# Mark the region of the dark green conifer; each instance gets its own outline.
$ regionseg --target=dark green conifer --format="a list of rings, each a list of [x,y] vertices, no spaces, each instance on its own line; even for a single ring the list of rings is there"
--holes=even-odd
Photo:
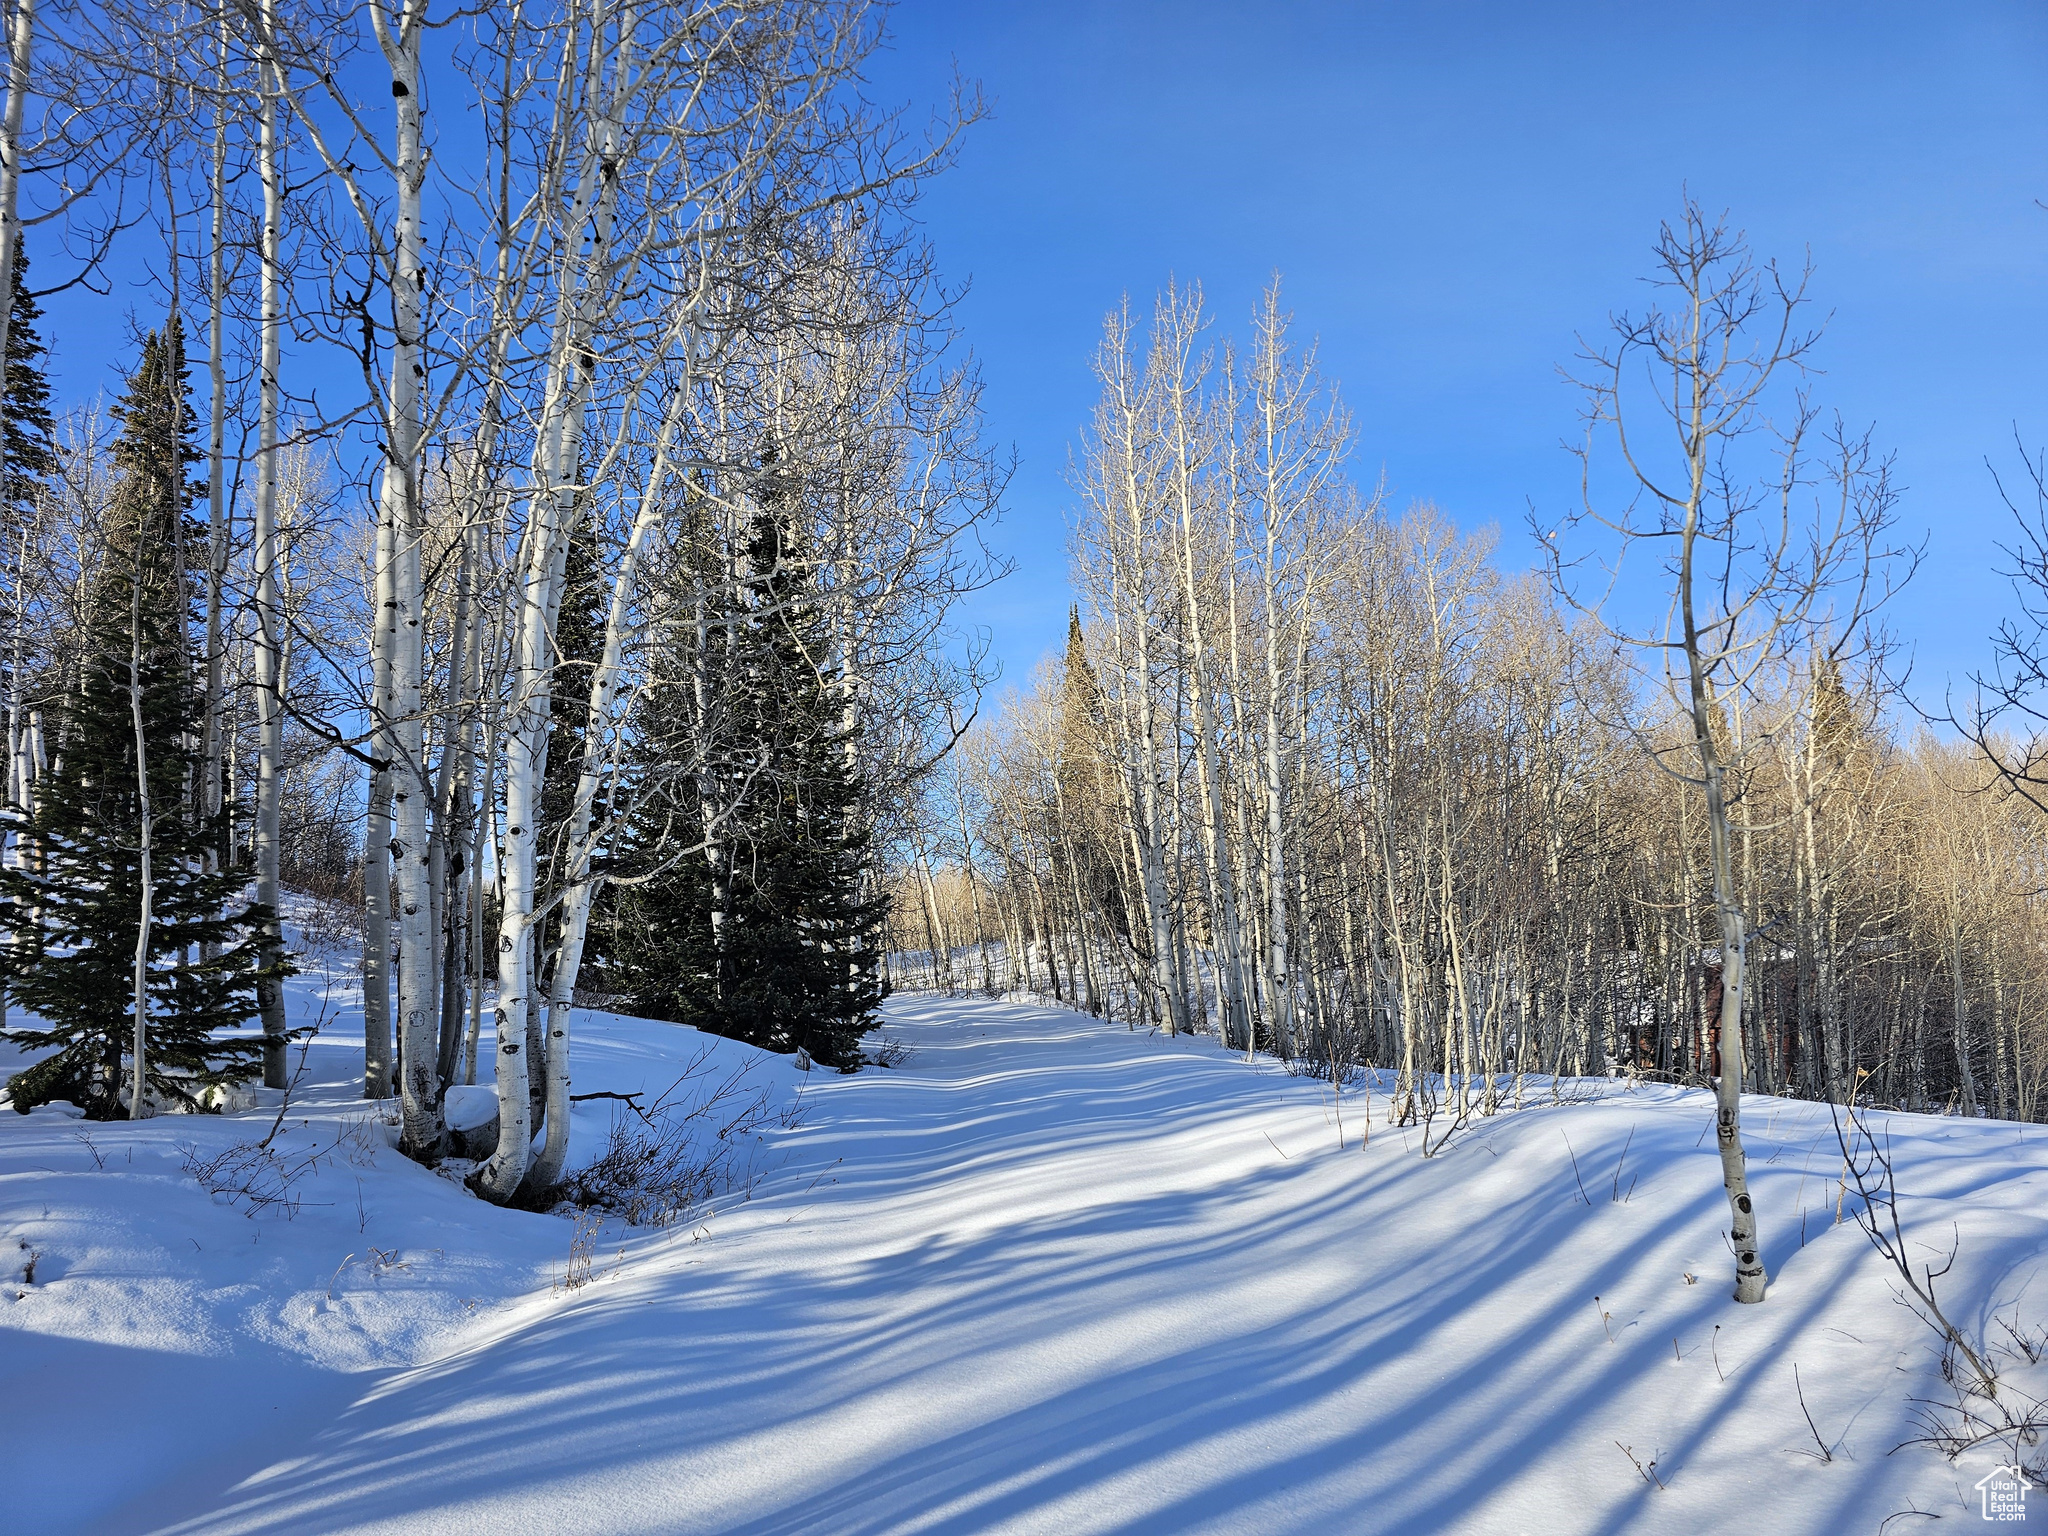
[[[12,529],[27,521],[46,477],[57,468],[51,442],[54,424],[49,402],[50,393],[44,369],[46,351],[36,326],[42,312],[26,286],[27,255],[17,247],[4,384],[0,391],[0,509],[0,520]]]
[[[599,559],[598,534],[591,519],[584,518],[571,535],[565,557],[563,593],[555,635],[556,664],[551,679],[548,751],[541,785],[540,810],[543,898],[551,894],[561,876],[567,850],[565,841],[586,748],[590,690],[596,666],[601,658],[610,596]],[[593,927],[586,944],[581,965],[595,974],[603,967],[603,935]],[[558,908],[543,921],[539,954],[550,956],[560,943]],[[602,819],[602,805],[593,814]]]
[[[6,980],[11,995],[38,1019],[12,1032],[17,1046],[51,1053],[11,1079],[7,1089],[16,1110],[67,1097],[97,1118],[119,1115],[129,1073],[122,1061],[133,1040],[132,969],[140,932],[142,816],[131,680],[139,685],[151,805],[152,919],[149,946],[148,1078],[154,1094],[200,1106],[208,1089],[253,1076],[260,1041],[219,1037],[255,1012],[255,911],[239,903],[242,875],[206,872],[204,855],[215,830],[190,816],[187,791],[196,770],[199,701],[188,637],[194,595],[178,558],[197,487],[186,471],[200,457],[190,440],[182,336],[176,321],[145,340],[141,361],[114,415],[122,430],[113,452],[117,484],[106,516],[103,560],[87,598],[77,670],[55,705],[58,752],[28,814],[13,813],[27,857],[0,875],[9,924],[23,937]]]
[[[688,855],[648,884],[619,888],[615,897],[617,971],[641,1010],[776,1051],[803,1050],[820,1063],[851,1068],[881,1000],[879,944],[887,903],[864,889],[870,847],[862,799],[811,569],[785,499],[773,498],[757,516],[745,560],[745,590],[738,611],[724,616],[736,643],[716,639],[725,684],[709,778],[737,801],[717,839],[714,859]],[[687,802],[674,823],[689,837],[703,820],[692,790],[684,787],[668,803]],[[667,708],[678,711],[683,701],[671,692]]]

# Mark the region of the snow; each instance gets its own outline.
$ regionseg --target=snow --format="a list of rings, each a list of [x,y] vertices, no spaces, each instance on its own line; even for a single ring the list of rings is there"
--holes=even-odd
[[[447,1126],[452,1131],[470,1130],[485,1126],[498,1117],[498,1102],[495,1088],[487,1084],[452,1086],[444,1097],[444,1112]]]
[[[783,1114],[746,1135],[732,1190],[666,1230],[491,1208],[392,1150],[392,1130],[360,1098],[360,1023],[341,981],[297,977],[293,1007],[328,1015],[272,1148],[292,1167],[296,1211],[209,1192],[188,1168],[260,1139],[278,1113],[277,1093],[236,1114],[97,1126],[52,1109],[0,1117],[0,1389],[8,1405],[5,1527],[32,1532],[1561,1532],[1870,1530],[1903,1509],[1978,1519],[1975,1482],[2006,1456],[1993,1444],[1953,1462],[1916,1445],[1915,1399],[1942,1395],[1936,1337],[1906,1310],[1859,1229],[1834,1220],[1840,1159],[1826,1107],[1755,1098],[1744,1109],[1772,1292],[1761,1307],[1734,1305],[1709,1099],[1702,1092],[1600,1083],[1477,1124],[1439,1157],[1385,1122],[1384,1089],[1346,1093],[1219,1050],[1023,1004],[898,996],[885,1027],[910,1053],[900,1066],[840,1076],[664,1024],[578,1012],[574,1090],[656,1098],[692,1066],[680,1098],[703,1102],[734,1077]],[[2048,1127],[1877,1115],[1892,1133],[1909,1236],[1957,1259],[1940,1292],[1966,1329],[2043,1325]],[[578,1103],[574,1144],[595,1157],[623,1100]],[[1793,1367],[1832,1458],[1822,1462],[1798,1402]],[[581,1242],[590,1283],[567,1287]],[[2010,1390],[2048,1386],[2014,1364]]]

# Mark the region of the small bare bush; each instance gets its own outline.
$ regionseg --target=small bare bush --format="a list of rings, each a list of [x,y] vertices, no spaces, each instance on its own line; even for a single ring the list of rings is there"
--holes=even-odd
[[[741,1066],[693,1100],[686,1090],[706,1078],[707,1048],[653,1105],[643,1105],[639,1094],[588,1095],[617,1100],[603,1153],[549,1192],[549,1201],[620,1217],[631,1225],[661,1227],[682,1219],[700,1205],[748,1181],[757,1132],[796,1125],[801,1108],[775,1109],[766,1085],[749,1082],[753,1063]]]
[[[2048,1433],[2048,1404],[2007,1385],[2004,1397],[1988,1398],[1966,1385],[1951,1382],[1949,1399],[1914,1398],[1915,1419],[1921,1432],[1902,1443],[1933,1448],[1952,1461],[1981,1446],[1996,1445],[2007,1464],[2020,1468],[2030,1480],[2048,1480],[2048,1459],[2039,1450],[2044,1433]]]
[[[1887,1127],[1882,1137],[1873,1134],[1852,1102],[1845,1110],[1831,1101],[1830,1109],[1843,1159],[1842,1188],[1853,1200],[1851,1214],[1879,1256],[1897,1273],[1901,1284],[1896,1297],[1942,1339],[1941,1363],[1944,1379],[1971,1394],[1996,1401],[2000,1378],[1986,1343],[1968,1339],[1937,1300],[1937,1283],[1953,1268],[1960,1237],[1953,1242],[1941,1267],[1923,1261],[1916,1271],[1901,1222],[1895,1165]]]
[[[903,1067],[912,1059],[914,1054],[910,1047],[899,1039],[881,1035],[869,1049],[868,1062],[878,1067],[893,1069]]]
[[[586,1211],[578,1214],[570,1245],[567,1269],[554,1286],[555,1294],[573,1293],[592,1281],[597,1236],[603,1219],[598,1213]]]
[[[378,1151],[385,1145],[377,1129],[377,1120],[373,1115],[365,1114],[352,1117],[339,1135],[334,1149],[352,1168],[368,1168],[375,1165]]]
[[[288,914],[300,930],[302,946],[305,951],[322,957],[359,948],[363,940],[361,897],[344,894],[320,894],[296,893]]]
[[[218,1203],[236,1207],[252,1218],[260,1214],[280,1214],[289,1220],[297,1215],[302,1201],[293,1188],[299,1178],[317,1166],[318,1152],[296,1159],[285,1157],[267,1143],[239,1142],[210,1157],[202,1157],[196,1147],[183,1147],[183,1167]]]

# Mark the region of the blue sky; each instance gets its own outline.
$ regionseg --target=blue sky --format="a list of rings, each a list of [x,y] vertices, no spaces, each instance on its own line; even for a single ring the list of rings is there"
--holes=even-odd
[[[1095,398],[1088,367],[1103,315],[1126,292],[1143,308],[1170,275],[1201,280],[1222,324],[1239,330],[1273,270],[1358,419],[1357,476],[1385,474],[1396,503],[1430,498],[1467,527],[1499,523],[1505,564],[1527,564],[1523,509],[1569,506],[1577,398],[1556,371],[1614,309],[1640,304],[1658,221],[1676,214],[1683,186],[1745,228],[1760,255],[1814,260],[1817,308],[1832,312],[1816,393],[1896,453],[1905,524],[1929,535],[1927,562],[1892,617],[1917,654],[1913,693],[1926,702],[1989,657],[1987,634],[2010,597],[1995,568],[2004,519],[1983,461],[2014,465],[2013,430],[2047,441],[2048,199],[2048,6],[2015,4],[1430,5],[996,4],[904,0],[871,78],[878,99],[932,99],[955,61],[995,104],[923,212],[947,275],[973,283],[961,317],[985,369],[990,433],[1022,456],[1001,541],[1018,572],[972,607],[1016,682],[1065,632],[1067,453]]]
[[[1548,516],[1572,504],[1577,397],[1556,372],[1615,309],[1640,304],[1658,222],[1677,213],[1683,186],[1745,228],[1760,255],[1814,260],[1817,307],[1832,313],[1817,394],[1896,453],[1905,524],[1928,534],[1928,560],[1892,617],[1917,654],[1914,692],[1924,703],[1989,659],[1988,632],[2010,602],[1994,546],[2005,526],[1984,459],[2015,467],[2012,430],[2048,443],[2048,140],[2048,5],[1971,0],[1970,4],[1264,5],[901,0],[870,82],[878,101],[931,104],[957,64],[994,102],[921,209],[948,280],[972,283],[959,315],[985,370],[990,436],[1021,456],[999,542],[1018,570],[968,609],[1018,683],[1065,634],[1067,455],[1096,395],[1088,366],[1104,314],[1127,292],[1142,311],[1169,276],[1201,280],[1222,326],[1241,330],[1260,286],[1277,270],[1301,332],[1313,333],[1357,420],[1356,477],[1386,480],[1396,506],[1426,497],[1467,527],[1499,524],[1505,564],[1527,564],[1526,507]],[[60,400],[120,389],[132,322],[155,324],[161,304],[128,269],[106,299],[75,291],[48,302]]]

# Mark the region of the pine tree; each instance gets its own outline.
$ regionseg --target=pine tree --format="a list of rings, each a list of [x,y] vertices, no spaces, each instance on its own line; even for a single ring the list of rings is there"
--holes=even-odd
[[[1074,871],[1083,888],[1084,900],[1124,938],[1131,937],[1114,864],[1101,853],[1114,845],[1106,720],[1100,683],[1088,654],[1077,607],[1070,607],[1069,633],[1059,697],[1059,724],[1054,771],[1058,776],[1065,815],[1060,834],[1071,849]]]
[[[772,502],[757,516],[746,559],[748,578],[740,611],[727,617],[737,630],[735,684],[713,773],[744,791],[721,837],[719,870],[701,856],[681,859],[657,881],[619,889],[615,898],[619,972],[641,1010],[776,1051],[802,1050],[821,1063],[851,1069],[881,1000],[879,942],[888,904],[864,891],[870,844],[834,674],[823,664],[825,633],[793,521]],[[725,891],[721,925],[715,934],[710,914],[720,885]]]
[[[551,893],[566,851],[562,845],[572,814],[586,748],[590,690],[595,667],[603,652],[609,597],[598,555],[596,528],[585,518],[572,533],[565,556],[564,587],[555,635],[556,664],[551,681],[548,751],[540,795],[540,847],[545,864],[543,896]],[[593,926],[585,945],[581,966],[597,974],[604,966],[604,936]],[[557,908],[544,920],[538,952],[544,960],[558,948],[560,915]],[[593,807],[593,818],[602,821],[602,804]]]
[[[4,383],[0,391],[0,509],[0,521],[10,530],[26,524],[45,478],[57,468],[51,442],[54,426],[44,365],[46,351],[35,324],[43,313],[24,283],[28,263],[25,251],[18,248],[13,273],[13,294]]]
[[[0,897],[25,945],[11,957],[8,991],[41,1021],[13,1031],[16,1046],[52,1053],[9,1080],[7,1092],[19,1112],[54,1098],[68,1098],[99,1119],[118,1115],[127,1079],[122,1060],[133,1039],[132,968],[141,926],[143,824],[131,682],[138,682],[151,805],[152,917],[149,948],[148,1080],[155,1095],[199,1107],[208,1089],[252,1076],[260,1041],[217,1038],[255,1012],[257,911],[236,907],[241,875],[205,872],[204,853],[215,831],[189,814],[189,788],[197,772],[198,703],[188,633],[194,595],[179,559],[197,487],[186,471],[200,456],[190,441],[182,336],[176,321],[145,340],[141,360],[114,415],[123,428],[113,454],[118,481],[105,522],[104,560],[86,605],[78,671],[56,705],[59,754],[15,830],[30,850],[20,867],[0,871]]]

